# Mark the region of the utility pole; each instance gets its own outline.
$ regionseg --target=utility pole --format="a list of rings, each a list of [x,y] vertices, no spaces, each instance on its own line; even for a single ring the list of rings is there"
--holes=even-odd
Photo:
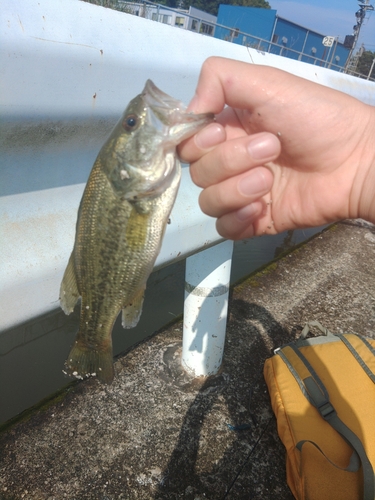
[[[375,64],[375,57],[372,62],[372,64],[367,77],[367,80],[369,80],[373,69]]]
[[[371,0],[358,0],[359,6],[359,10],[355,14],[357,20],[356,25],[353,26],[353,30],[351,50],[350,50],[345,67],[345,70],[347,70],[350,64],[355,47],[358,40],[361,28],[366,15],[367,11],[373,11],[375,7],[368,2]]]

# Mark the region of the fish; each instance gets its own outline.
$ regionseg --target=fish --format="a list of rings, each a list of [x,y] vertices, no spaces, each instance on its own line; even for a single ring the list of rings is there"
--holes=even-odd
[[[142,93],[132,99],[98,154],[85,187],[78,211],[74,245],[60,286],[60,306],[66,314],[71,314],[80,298],[81,303],[78,333],[65,364],[65,374],[81,379],[95,375],[101,383],[111,384],[114,378],[112,339],[112,328],[117,317],[122,310],[122,327],[133,328],[138,322],[141,315],[146,284],[160,250],[164,233],[178,190],[181,174],[181,166],[176,151],[177,145],[214,120],[213,113],[196,114],[188,113],[184,104],[161,91],[151,80],[147,80]]]

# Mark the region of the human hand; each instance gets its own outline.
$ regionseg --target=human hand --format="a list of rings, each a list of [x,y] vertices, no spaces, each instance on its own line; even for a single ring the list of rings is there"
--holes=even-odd
[[[199,201],[203,213],[217,218],[217,231],[226,238],[239,239],[267,233],[272,234],[289,229],[317,226],[340,219],[361,217],[375,222],[374,186],[375,182],[375,109],[345,94],[270,67],[253,65],[237,61],[215,57],[209,59],[203,64],[195,96],[188,109],[195,112],[214,112],[217,116],[217,123],[208,126],[179,147],[180,157],[191,164],[190,169],[193,181],[203,189]]]

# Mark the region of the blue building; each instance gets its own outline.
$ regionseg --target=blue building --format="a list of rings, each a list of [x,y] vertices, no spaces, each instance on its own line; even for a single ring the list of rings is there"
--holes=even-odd
[[[218,26],[215,30],[214,37],[265,51],[317,65],[330,67],[337,70],[345,66],[350,50],[333,37],[326,36],[287,20],[278,16],[276,10],[226,5],[220,5],[217,20]]]
[[[276,10],[270,9],[265,9],[250,7],[234,6],[221,4],[219,7],[217,22],[218,26],[216,27],[214,36],[218,38],[242,45],[253,46],[258,47],[260,40],[270,41],[273,35],[276,17]],[[265,48],[264,43],[261,47]]]

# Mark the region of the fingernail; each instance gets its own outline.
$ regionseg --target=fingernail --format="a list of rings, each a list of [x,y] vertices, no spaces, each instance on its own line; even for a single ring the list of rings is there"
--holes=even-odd
[[[241,221],[245,221],[253,218],[257,216],[261,213],[262,206],[260,202],[255,202],[242,208],[237,211],[236,214],[237,219]]]
[[[244,196],[253,196],[259,193],[267,192],[268,188],[268,184],[266,178],[260,169],[255,169],[257,170],[250,171],[249,174],[241,178],[238,182],[238,189],[240,193]]]
[[[266,134],[252,139],[247,146],[248,151],[252,158],[258,160],[267,159],[277,154],[279,150],[279,146],[278,139],[274,136],[270,134]]]
[[[205,150],[209,149],[224,141],[226,139],[226,135],[224,130],[222,126],[216,123],[212,123],[200,131],[195,137],[195,142],[198,148]]]

